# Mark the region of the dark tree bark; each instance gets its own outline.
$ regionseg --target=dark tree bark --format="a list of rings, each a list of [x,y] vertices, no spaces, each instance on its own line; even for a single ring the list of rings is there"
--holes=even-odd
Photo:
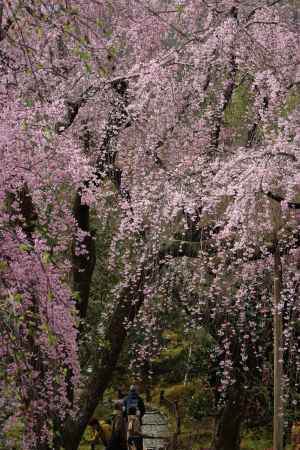
[[[93,238],[93,233],[91,233],[90,224],[90,210],[89,206],[81,203],[81,195],[78,191],[75,198],[73,210],[76,221],[80,230],[87,232],[90,235],[86,235],[83,243],[87,252],[83,255],[77,255],[74,247],[73,250],[72,261],[73,283],[74,292],[78,292],[79,298],[76,303],[80,319],[84,319],[86,316],[92,278],[96,260],[95,242]]]
[[[97,406],[99,401],[108,386],[117,363],[125,341],[127,333],[125,322],[132,322],[136,316],[143,302],[143,286],[145,273],[143,270],[137,284],[128,288],[124,291],[121,299],[118,303],[109,323],[105,338],[107,344],[106,348],[101,350],[98,362],[95,366],[87,387],[83,393],[80,404],[80,411],[78,417],[74,420],[69,418],[61,431],[61,444],[65,450],[76,450],[78,447],[85,429]]]
[[[229,388],[224,406],[221,409],[219,414],[216,418],[213,442],[213,450],[240,450],[240,432],[242,423],[244,418],[244,414],[246,403],[246,396],[242,385],[235,384]]]

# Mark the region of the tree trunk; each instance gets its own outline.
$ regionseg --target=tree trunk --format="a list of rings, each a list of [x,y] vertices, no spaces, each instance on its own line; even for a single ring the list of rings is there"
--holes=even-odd
[[[80,230],[90,234],[85,236],[83,243],[85,246],[87,253],[78,255],[76,254],[75,241],[73,245],[72,260],[73,286],[73,290],[79,294],[79,299],[77,299],[76,305],[78,310],[80,319],[85,319],[87,312],[92,278],[96,261],[96,254],[95,243],[90,228],[90,210],[89,206],[81,203],[81,191],[79,190],[76,194],[73,208],[74,216]],[[82,324],[80,324],[79,331],[80,333],[82,330]]]
[[[245,393],[242,386],[235,384],[228,389],[228,391],[225,403],[216,419],[213,444],[213,450],[240,450],[240,430],[244,417],[243,413],[245,409],[246,399]]]
[[[103,394],[109,385],[126,337],[126,329],[124,325],[124,320],[132,321],[139,309],[142,303],[142,297],[133,307],[132,299],[128,298],[118,304],[111,320],[106,337],[109,344],[101,353],[98,364],[94,369],[87,386],[81,396],[78,415],[74,418],[69,418],[62,424],[57,426],[58,435],[52,446],[45,445],[38,450],[77,450],[87,425],[95,410]]]
[[[108,344],[105,349],[101,350],[98,362],[93,369],[89,382],[81,397],[78,416],[74,419],[68,418],[61,428],[60,435],[60,446],[66,450],[77,450],[86,427],[96,408],[100,399],[107,388],[110,382],[124,344],[127,334],[127,330],[124,324],[132,322],[143,303],[143,288],[145,276],[148,272],[142,271],[138,282],[124,290],[122,297],[116,307],[108,327],[105,340]]]
[[[274,394],[274,406],[273,429],[273,448],[276,450],[283,450],[284,420],[283,389],[283,321],[281,305],[282,273],[282,268],[280,252],[280,244],[278,239],[278,235],[282,227],[282,221],[281,204],[273,202],[273,199],[270,204],[271,208],[271,217],[273,222],[274,242],[274,261],[273,298],[274,314],[273,318],[274,338]]]
[[[77,450],[78,447],[86,427],[98,404],[111,379],[126,337],[125,330],[120,327],[113,327],[115,334],[115,338],[110,348],[103,351],[101,361],[98,370],[95,371],[87,388],[85,394],[78,416],[75,420],[68,420],[65,425],[62,434],[63,448],[66,450]]]
[[[274,406],[273,429],[273,447],[277,450],[283,450],[284,419],[283,390],[283,325],[282,312],[280,308],[281,298],[282,269],[281,264],[280,252],[278,243],[277,242],[274,257]]]

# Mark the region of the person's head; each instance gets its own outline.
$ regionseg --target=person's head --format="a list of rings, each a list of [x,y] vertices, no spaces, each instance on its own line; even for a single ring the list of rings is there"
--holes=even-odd
[[[124,396],[124,395],[121,389],[119,388],[117,391],[117,397],[118,399],[122,399]]]
[[[92,428],[97,429],[99,427],[99,423],[97,419],[94,417],[90,419],[89,424]]]
[[[131,385],[129,390],[131,391],[129,392],[133,392],[137,393],[137,387],[135,385]]]
[[[121,401],[115,401],[114,404],[114,410],[117,411],[115,412],[122,411],[123,406],[123,402]]]
[[[137,411],[135,406],[131,406],[130,408],[129,406],[128,415],[136,415],[136,411]]]

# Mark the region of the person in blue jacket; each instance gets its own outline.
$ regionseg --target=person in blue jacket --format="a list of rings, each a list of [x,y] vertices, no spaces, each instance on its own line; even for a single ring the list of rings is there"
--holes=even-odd
[[[123,405],[124,414],[127,418],[129,413],[129,408],[134,407],[136,408],[136,414],[139,418],[139,419],[142,424],[142,419],[146,411],[144,402],[142,398],[138,395],[137,389],[135,385],[131,385],[128,394],[124,400]]]

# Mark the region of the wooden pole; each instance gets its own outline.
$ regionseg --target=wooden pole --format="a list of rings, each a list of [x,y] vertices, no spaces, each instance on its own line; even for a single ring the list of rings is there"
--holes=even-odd
[[[280,304],[281,299],[282,270],[279,244],[278,246],[277,235],[275,238],[274,267],[273,298],[274,302],[274,317],[273,321],[274,331],[274,404],[273,431],[273,446],[274,450],[283,450],[283,422],[284,418],[282,377],[283,375],[283,333],[282,312]]]

